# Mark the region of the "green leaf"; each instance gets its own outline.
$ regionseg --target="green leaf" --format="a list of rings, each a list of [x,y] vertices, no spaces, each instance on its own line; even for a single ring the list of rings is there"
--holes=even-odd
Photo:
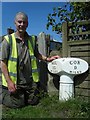
[[[54,23],[55,21],[55,19],[51,19],[53,20]]]
[[[58,6],[58,10],[61,10],[63,8],[59,7]]]
[[[52,26],[52,31],[55,31],[55,26]]]
[[[58,13],[53,13],[52,16],[56,16],[57,14]]]
[[[60,17],[61,13],[61,11],[58,12],[58,17]]]

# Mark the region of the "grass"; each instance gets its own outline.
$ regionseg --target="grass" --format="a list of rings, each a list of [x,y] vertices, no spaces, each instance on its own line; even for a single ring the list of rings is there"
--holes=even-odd
[[[23,108],[17,109],[3,108],[2,117],[3,119],[6,118],[13,120],[14,119],[27,118],[31,119],[29,118],[40,118],[38,119],[43,118],[89,118],[90,106],[89,102],[84,100],[85,99],[78,98],[74,98],[70,100],[63,102],[62,102],[58,100],[58,96],[54,96],[50,97],[46,95],[44,98],[42,98],[39,104],[35,106],[27,106]]]

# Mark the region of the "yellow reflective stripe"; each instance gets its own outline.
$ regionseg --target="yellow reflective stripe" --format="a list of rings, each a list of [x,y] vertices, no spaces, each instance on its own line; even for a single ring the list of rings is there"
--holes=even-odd
[[[30,41],[31,40],[28,40],[28,44],[29,48],[30,56],[33,55],[34,55],[33,49],[31,44]]]
[[[17,58],[10,57],[9,60],[12,61],[17,61]]]
[[[14,33],[10,35],[12,36],[12,52],[11,52],[11,58],[9,59],[9,61],[8,61],[8,68],[9,68],[9,72],[11,72],[16,74],[17,73],[17,47],[16,47],[16,39],[15,39]],[[12,58],[12,59],[11,59]]]
[[[16,44],[16,40],[14,34],[16,33],[13,33],[12,36],[12,51],[11,55],[13,55],[11,57],[15,58],[13,57],[17,58],[17,49]]]
[[[33,78],[34,82],[38,82],[39,81],[39,77],[38,72],[34,72],[36,73],[32,73]]]
[[[35,36],[32,35],[32,37],[33,49],[35,48]]]
[[[32,69],[33,74],[34,72],[38,72],[38,69]]]
[[[32,67],[32,69],[37,69],[37,66],[36,59],[31,59]]]
[[[30,53],[31,59],[32,73],[33,80],[34,82],[38,82],[39,80],[39,75],[37,71],[38,71],[37,68],[36,57],[34,55],[34,48],[33,48],[35,45],[35,38],[36,37],[32,36],[32,41],[30,42],[30,40],[28,40],[29,51]],[[31,42],[34,44],[32,46]]]

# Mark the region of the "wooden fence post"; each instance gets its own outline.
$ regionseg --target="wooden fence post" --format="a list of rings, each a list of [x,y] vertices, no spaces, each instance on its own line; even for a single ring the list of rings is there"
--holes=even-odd
[[[65,21],[62,25],[62,55],[63,57],[67,57],[68,55],[68,43],[67,45],[68,37],[68,23],[66,22]]]

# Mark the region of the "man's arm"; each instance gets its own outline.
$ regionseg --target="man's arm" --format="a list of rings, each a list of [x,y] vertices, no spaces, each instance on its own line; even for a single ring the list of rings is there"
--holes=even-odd
[[[8,68],[7,67],[6,60],[2,60],[4,61],[1,61],[1,70],[6,80],[8,86],[8,90],[11,92],[15,92],[16,90],[16,86],[11,79],[9,75]]]
[[[38,59],[43,60],[41,61],[51,62],[52,60],[60,58],[60,56],[56,55],[57,56],[47,57],[39,53],[38,54]]]
[[[36,44],[35,43],[35,48],[34,53],[36,57],[40,60],[47,62],[51,62],[52,60],[60,58],[60,56],[56,55],[51,57],[47,57],[43,55],[40,53],[39,52]]]

